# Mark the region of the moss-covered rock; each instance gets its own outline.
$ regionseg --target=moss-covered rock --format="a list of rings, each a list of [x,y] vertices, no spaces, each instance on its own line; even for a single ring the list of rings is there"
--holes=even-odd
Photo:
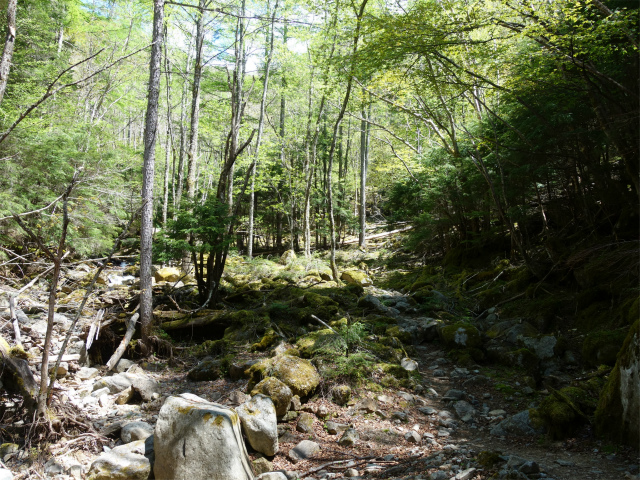
[[[347,270],[342,273],[340,278],[346,283],[350,285],[357,285],[363,287],[370,286],[374,283],[365,272],[358,270]]]
[[[258,382],[267,377],[274,377],[288,386],[295,395],[305,398],[315,391],[320,382],[320,377],[316,369],[309,361],[302,358],[286,355],[280,355],[273,358],[266,359],[250,367],[248,371],[250,378],[248,390],[251,390]]]
[[[443,343],[449,347],[471,347],[476,348],[480,347],[482,343],[479,331],[476,327],[470,324],[462,322],[458,322],[452,325],[446,325],[439,328],[438,332]]]
[[[320,382],[320,377],[315,367],[307,360],[301,358],[284,355],[273,359],[271,374],[291,388],[293,394],[303,398],[307,397],[314,392]]]
[[[274,404],[276,411],[276,415],[280,417],[284,416],[287,412],[289,408],[293,394],[290,388],[278,379],[273,377],[266,377],[253,387],[246,391],[252,395],[263,394],[271,398]]]
[[[253,344],[250,349],[252,351],[264,351],[268,349],[276,344],[280,338],[278,334],[272,329],[268,329],[263,336],[259,342]]]
[[[615,441],[631,444],[637,447],[640,443],[640,387],[640,330],[639,323],[637,319],[630,329],[618,356],[617,362],[608,379],[601,393],[595,416],[596,432],[600,435]]]
[[[394,337],[401,341],[402,343],[407,344],[411,343],[411,334],[407,331],[397,325],[394,325],[387,328],[385,334],[390,337]]]
[[[338,385],[333,388],[331,394],[332,392],[332,401],[338,405],[345,405],[350,401],[352,392],[350,387],[346,385]]]
[[[543,400],[540,405],[535,411],[533,415],[536,420],[544,425],[551,437],[555,439],[565,438],[574,434],[579,427],[588,422],[588,416],[594,412],[596,405],[596,399],[593,394],[582,388],[578,387],[567,387],[557,391],[555,391]]]
[[[628,331],[624,330],[604,331],[598,331],[587,334],[583,342],[582,349],[582,357],[584,362],[588,365],[596,367],[603,364],[611,366],[615,365],[617,355],[623,344]]]

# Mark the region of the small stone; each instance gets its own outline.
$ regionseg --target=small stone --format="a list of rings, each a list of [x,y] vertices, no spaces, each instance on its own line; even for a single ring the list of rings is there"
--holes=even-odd
[[[497,417],[498,416],[503,416],[507,414],[508,413],[504,410],[500,409],[496,409],[489,412],[488,413],[489,416]]]
[[[50,460],[45,463],[45,467],[44,469],[45,473],[49,476],[53,476],[64,472],[64,466],[59,463],[53,458],[50,459]]]
[[[555,462],[559,465],[564,467],[568,467],[575,466],[575,463],[573,462],[560,459],[557,459]]]
[[[332,388],[332,396],[333,402],[339,405],[346,405],[349,401],[351,397],[351,388],[346,385],[340,385]]]
[[[338,443],[343,446],[350,447],[354,445],[359,438],[359,434],[356,430],[352,428],[348,428],[343,434]]]
[[[443,400],[448,401],[462,400],[465,396],[465,394],[463,391],[455,389],[451,389],[444,394]]]
[[[298,461],[305,460],[311,458],[320,451],[320,447],[318,443],[308,440],[303,440],[297,445],[289,451],[288,457],[294,464],[300,462]]]
[[[412,430],[412,431],[407,432],[405,435],[405,440],[406,440],[410,443],[418,443],[422,440],[420,434]]]
[[[334,435],[338,434],[338,433],[346,430],[349,428],[348,425],[337,423],[332,421],[328,421],[325,425],[326,429],[329,434]]]
[[[330,412],[329,411],[328,407],[325,405],[319,405],[317,408],[316,415],[318,418],[323,419],[328,416]]]
[[[397,394],[400,397],[404,400],[410,403],[414,403],[415,401],[414,395],[408,393],[403,391],[398,391]]]
[[[120,437],[123,443],[127,444],[128,443],[139,440],[145,440],[154,433],[154,427],[145,422],[141,421],[133,421],[123,426],[121,432]]]
[[[299,412],[295,411],[289,411],[282,417],[282,421],[284,422],[288,422],[297,419],[300,414]]]
[[[475,474],[476,468],[469,468],[467,469],[462,471],[458,473],[455,477],[456,480],[470,480]]]
[[[260,475],[264,473],[272,471],[273,467],[272,463],[265,458],[261,457],[252,461],[253,465],[256,475]]]
[[[287,480],[288,478],[283,472],[277,471],[275,472],[269,472],[261,474],[257,479],[258,480]]]
[[[409,358],[403,358],[401,361],[401,367],[405,370],[410,372],[415,371],[417,371],[419,367],[417,362],[416,361]]]
[[[375,398],[380,402],[386,404],[392,403],[393,401],[393,399],[387,395],[380,395]]]
[[[300,398],[298,395],[294,395],[291,399],[290,410],[294,411],[298,411],[300,410],[302,405],[301,402]]]
[[[523,473],[528,475],[531,474],[536,474],[540,472],[540,468],[538,464],[534,461],[526,461],[521,467],[520,465],[519,471]]]
[[[83,381],[91,379],[97,376],[99,372],[98,369],[89,367],[82,367],[77,371],[75,375],[78,380]]]
[[[394,411],[396,412],[392,412],[391,418],[393,419],[397,419],[403,422],[408,422],[408,416],[406,413],[398,411]]]
[[[353,477],[358,477],[359,475],[359,471],[353,468],[348,468],[344,473],[344,477],[350,478]]]
[[[133,398],[134,394],[134,390],[132,386],[131,386],[116,395],[115,400],[115,404],[120,405],[128,404]]]
[[[76,480],[81,480],[82,478],[83,473],[83,469],[81,465],[77,464],[75,465],[71,465],[67,470],[67,474]]]
[[[427,406],[425,407],[421,407],[417,409],[422,413],[426,415],[433,415],[437,413],[437,410],[431,407]]]
[[[372,413],[378,410],[379,409],[378,404],[376,400],[371,398],[366,398],[362,400],[355,406],[356,410],[364,410],[368,413]]]
[[[297,431],[304,433],[313,433],[313,428],[314,416],[306,412],[302,412],[298,418],[297,426],[296,427]]]

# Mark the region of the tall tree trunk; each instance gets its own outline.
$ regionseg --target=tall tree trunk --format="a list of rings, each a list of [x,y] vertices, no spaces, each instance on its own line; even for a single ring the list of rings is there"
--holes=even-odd
[[[180,208],[183,193],[184,183],[184,163],[187,147],[187,130],[186,126],[187,108],[188,83],[187,78],[187,74],[190,68],[192,51],[190,42],[187,46],[187,55],[183,77],[182,93],[181,98],[180,129],[180,148],[178,164],[177,184],[176,193],[174,197],[174,220],[176,219],[177,213]]]
[[[335,282],[340,282],[337,267],[335,260],[335,249],[336,245],[335,238],[335,229],[333,205],[333,195],[331,182],[332,180],[332,167],[334,154],[336,147],[338,130],[344,117],[351,93],[353,82],[353,71],[355,64],[355,55],[357,52],[360,35],[362,17],[368,0],[363,0],[359,8],[356,12],[356,30],[353,39],[353,57],[350,74],[347,83],[347,87],[339,114],[334,125],[331,144],[328,161],[327,182],[327,196],[329,211],[330,235],[331,242],[330,263]]]
[[[163,185],[162,221],[163,230],[166,226],[168,213],[169,191],[170,164],[169,160],[172,149],[172,120],[171,97],[171,65],[169,61],[166,38],[166,27],[164,32],[165,64],[165,68],[167,108],[167,116],[165,154],[165,167]]]
[[[268,51],[264,53],[266,57],[265,74],[261,102],[258,126],[258,130],[254,155],[254,160],[251,166],[251,182],[250,189],[249,212],[248,244],[247,249],[247,257],[252,259],[253,251],[254,225],[255,197],[255,184],[256,172],[258,164],[260,148],[263,130],[270,71],[273,51],[274,35],[274,24],[275,17],[278,7],[278,0],[276,0],[271,22],[271,30],[267,37],[267,41],[265,46]]]
[[[152,247],[153,225],[153,197],[155,150],[157,134],[159,94],[160,82],[163,30],[164,0],[154,0],[153,41],[151,52],[148,93],[144,138],[144,151],[141,222],[140,261],[140,315],[142,342],[144,348],[149,348],[149,336],[151,331],[153,310],[152,303]]]
[[[16,35],[16,16],[17,0],[9,0],[7,6],[7,34],[4,48],[2,56],[0,60],[0,103],[1,103],[6,89],[14,50]]]
[[[359,239],[358,246],[364,248],[366,245],[366,189],[369,143],[369,126],[367,114],[364,103],[362,109],[361,134],[360,163],[360,190],[361,192],[359,206]],[[369,104],[369,116],[371,109],[371,104]],[[365,94],[363,90],[363,99]]]
[[[204,36],[204,8],[206,8],[207,0],[200,0],[197,14],[195,56],[194,72],[192,94],[191,114],[188,157],[188,170],[186,183],[187,189],[187,201],[192,202],[195,197],[196,174],[198,134],[199,126],[200,100],[201,89],[200,87],[202,72],[202,55]]]

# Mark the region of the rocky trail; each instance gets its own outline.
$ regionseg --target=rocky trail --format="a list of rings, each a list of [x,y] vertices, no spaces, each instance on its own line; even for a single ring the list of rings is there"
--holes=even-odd
[[[390,382],[383,364],[364,364],[359,367],[368,379],[348,386],[344,374],[332,372],[336,365],[311,355],[312,362],[290,355],[310,353],[320,344],[320,335],[333,335],[344,325],[335,320],[325,329],[316,325],[292,345],[268,331],[255,348],[239,343],[229,346],[224,355],[197,356],[180,354],[192,347],[174,345],[172,355],[135,361],[121,359],[112,373],[92,360],[85,346],[96,317],[92,309],[77,328],[60,371],[55,397],[83,427],[81,434],[63,431],[41,451],[24,446],[28,428],[20,430],[22,419],[18,419],[18,398],[2,390],[2,438],[0,479],[52,478],[57,479],[152,479],[153,465],[158,459],[158,433],[181,412],[204,405],[230,412],[232,425],[236,410],[241,417],[247,443],[237,431],[234,438],[240,446],[226,457],[242,458],[245,447],[254,473],[264,479],[376,478],[414,480],[474,480],[501,478],[570,480],[583,478],[609,480],[638,478],[638,455],[634,450],[594,439],[590,425],[581,426],[569,439],[552,441],[530,417],[528,409],[538,405],[546,390],[529,387],[526,374],[491,363],[459,362],[436,337],[434,319],[423,317],[407,294],[367,285],[362,291],[357,306],[394,316],[391,328],[399,329],[396,337],[405,337],[403,348],[394,334],[392,346],[409,356],[396,359],[395,373],[402,380]],[[36,360],[44,332],[41,312],[25,299],[19,319],[25,350]],[[101,305],[124,305],[135,277],[117,270],[105,279]],[[56,316],[54,354],[70,324],[68,312],[77,301],[78,291],[69,287]],[[248,432],[243,408],[268,416],[258,429],[261,441]],[[374,333],[358,348],[365,351],[387,340]],[[576,377],[585,373],[570,365],[555,371],[556,376]],[[307,379],[307,369],[313,369],[314,385],[293,394],[299,382]],[[295,380],[287,381],[280,365],[289,361]],[[178,402],[171,419],[167,420],[167,400]],[[2,334],[11,339],[11,324],[3,321]],[[303,279],[310,285],[322,279],[320,273]],[[290,391],[281,403],[278,388]],[[33,295],[29,301],[35,305],[42,299]],[[70,272],[67,277],[79,279],[82,274]],[[317,315],[328,314],[318,306]],[[37,376],[36,361],[30,361]],[[268,403],[260,407],[261,397]]]

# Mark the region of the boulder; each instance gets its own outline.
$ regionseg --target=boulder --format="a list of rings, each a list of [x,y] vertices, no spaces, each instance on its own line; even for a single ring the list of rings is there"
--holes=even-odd
[[[240,419],[234,411],[191,394],[168,397],[159,413],[155,431],[155,439],[156,461],[154,467],[155,479],[224,480],[253,480],[252,470],[240,428]]]
[[[283,265],[287,265],[296,259],[297,257],[294,251],[295,250],[286,250],[281,256],[279,260],[279,263]]]
[[[439,332],[438,332],[443,342],[450,347],[466,347],[477,348],[481,346],[482,342],[478,329],[472,325],[462,322],[457,322],[457,323],[440,327]]]
[[[359,434],[356,430],[352,428],[348,428],[343,434],[339,440],[338,439],[338,443],[342,446],[349,447],[354,446],[359,438]]]
[[[100,455],[92,464],[87,475],[87,480],[147,480],[152,470],[154,459],[154,437],[152,436],[145,440],[141,440],[116,447],[111,450]],[[156,476],[159,479],[168,477],[160,477]]]
[[[275,358],[272,365],[271,375],[278,379],[290,388],[293,394],[303,398],[307,397],[314,392],[320,382],[320,377],[315,367],[308,360],[292,356],[284,355]]]
[[[250,393],[253,396],[260,394],[266,395],[274,402],[277,417],[281,417],[286,414],[290,406],[293,394],[290,388],[275,377],[267,377],[257,384]]]
[[[160,282],[160,281],[171,282],[175,282],[179,280],[183,274],[178,268],[172,267],[164,267],[157,270],[154,274],[155,281]]]
[[[640,443],[640,390],[638,386],[640,382],[640,331],[639,322],[637,319],[630,329],[618,356],[617,361],[601,393],[595,416],[595,426],[598,434],[613,440],[631,444],[637,448]]]
[[[355,285],[363,287],[371,286],[373,283],[369,276],[365,272],[358,270],[347,270],[342,273],[340,277],[343,281],[349,285]]]
[[[535,427],[532,424],[529,410],[525,410],[506,418],[497,425],[490,431],[491,435],[498,436],[506,436],[510,435],[517,436],[532,436],[543,433],[545,431],[539,427]]]
[[[241,420],[242,428],[250,444],[253,449],[268,456],[274,456],[278,451],[278,438],[276,410],[272,399],[262,394],[258,394],[251,398],[251,400],[237,407],[236,411]]]
[[[296,428],[299,432],[303,433],[312,434],[313,432],[314,417],[311,413],[303,412],[299,416]]]
[[[252,461],[253,468],[256,475],[260,475],[264,473],[271,472],[273,468],[273,464],[263,457],[261,457]]]
[[[332,390],[332,396],[333,402],[339,405],[346,405],[350,399],[352,391],[350,387],[346,385],[337,385]]]
[[[320,451],[320,447],[318,443],[308,440],[303,440],[289,451],[288,457],[294,464],[300,462],[298,461],[306,460],[313,457],[313,456]]]

